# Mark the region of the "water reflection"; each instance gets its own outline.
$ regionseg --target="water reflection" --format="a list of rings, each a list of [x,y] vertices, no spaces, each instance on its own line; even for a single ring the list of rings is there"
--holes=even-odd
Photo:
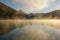
[[[60,28],[59,30],[55,28],[46,26],[38,25],[28,25],[22,28],[17,28],[14,30],[6,34],[1,37],[0,36],[0,40],[60,40],[60,30],[59,32]]]

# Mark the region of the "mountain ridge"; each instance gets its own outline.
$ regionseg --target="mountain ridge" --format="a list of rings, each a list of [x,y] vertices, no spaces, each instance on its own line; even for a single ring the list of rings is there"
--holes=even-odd
[[[8,6],[3,3],[0,2],[0,19],[60,19],[60,10],[56,10],[51,12],[45,13],[29,13],[31,14],[27,13],[26,13],[21,10],[18,11]]]

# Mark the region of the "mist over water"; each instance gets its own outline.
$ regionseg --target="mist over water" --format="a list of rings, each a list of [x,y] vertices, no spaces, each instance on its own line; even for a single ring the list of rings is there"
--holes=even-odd
[[[40,25],[27,25],[21,28],[17,28],[6,34],[1,37],[0,36],[0,40],[60,40],[60,29],[57,29],[53,27],[51,27]]]

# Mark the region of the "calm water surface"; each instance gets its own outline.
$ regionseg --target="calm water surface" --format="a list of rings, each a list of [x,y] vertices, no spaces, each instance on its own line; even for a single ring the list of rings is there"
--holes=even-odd
[[[26,26],[21,28],[17,28],[4,35],[0,37],[0,40],[60,40],[60,29],[58,29],[51,27],[40,25],[28,25]]]

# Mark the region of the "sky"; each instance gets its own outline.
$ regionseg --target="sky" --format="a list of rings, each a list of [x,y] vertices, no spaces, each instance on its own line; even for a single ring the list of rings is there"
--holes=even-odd
[[[17,10],[23,10],[24,12],[31,13],[31,12],[36,13],[43,13],[50,12],[55,10],[59,10],[60,8],[60,0],[0,0],[0,2],[1,2]]]

